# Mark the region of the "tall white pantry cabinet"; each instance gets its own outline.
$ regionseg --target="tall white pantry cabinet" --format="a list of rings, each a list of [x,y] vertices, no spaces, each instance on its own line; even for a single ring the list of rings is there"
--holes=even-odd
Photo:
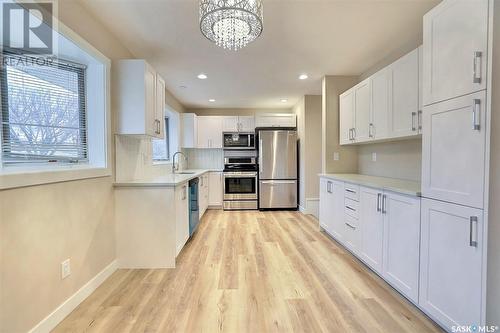
[[[487,227],[490,124],[491,105],[488,96],[491,92],[491,54],[493,1],[484,0],[466,1],[447,0],[442,2],[424,16],[423,47],[423,97],[422,180],[421,243],[419,307],[450,331],[456,326],[486,325],[486,275]]]

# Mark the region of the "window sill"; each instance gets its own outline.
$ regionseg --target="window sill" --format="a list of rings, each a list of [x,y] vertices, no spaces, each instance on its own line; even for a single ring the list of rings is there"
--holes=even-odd
[[[152,164],[155,165],[170,165],[173,163],[170,161],[153,161]]]
[[[46,184],[62,182],[93,178],[107,177],[112,175],[110,168],[85,165],[74,165],[72,166],[50,166],[33,168],[35,167],[9,167],[0,169],[0,190],[2,190]]]

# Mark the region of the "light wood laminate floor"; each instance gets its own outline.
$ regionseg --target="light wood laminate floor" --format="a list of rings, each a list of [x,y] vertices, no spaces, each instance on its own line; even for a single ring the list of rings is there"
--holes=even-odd
[[[154,270],[118,270],[76,309],[56,328],[55,332],[266,332],[437,332],[442,331],[418,310],[340,246],[319,230],[316,219],[297,212],[227,212],[212,210],[205,214],[195,235],[178,257],[176,269]]]

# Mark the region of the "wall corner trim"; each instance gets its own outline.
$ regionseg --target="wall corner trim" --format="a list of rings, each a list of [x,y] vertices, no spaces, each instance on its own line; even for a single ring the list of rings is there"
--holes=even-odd
[[[114,260],[106,267],[61,304],[51,313],[30,330],[29,333],[42,333],[49,332],[55,328],[58,324],[92,293],[110,276],[118,269],[118,264],[117,260]]]

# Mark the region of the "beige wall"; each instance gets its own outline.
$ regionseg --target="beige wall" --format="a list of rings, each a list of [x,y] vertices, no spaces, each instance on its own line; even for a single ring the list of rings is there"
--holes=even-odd
[[[414,139],[391,142],[362,145],[358,147],[358,172],[362,174],[385,177],[389,177],[416,181],[420,181],[421,177],[422,142],[421,139]],[[376,153],[376,161],[372,161],[372,153]]]
[[[115,259],[115,240],[112,177],[91,179],[0,191],[0,249],[1,253],[0,290],[0,332],[23,332],[28,331]],[[111,59],[128,58],[132,57],[129,51],[82,7],[74,0],[59,1],[59,14],[60,20]],[[72,274],[63,281],[60,276],[60,263],[70,257]]]
[[[324,76],[322,84],[322,169],[322,173],[353,173],[357,172],[358,166],[357,147],[353,146],[340,146],[339,139],[339,95],[355,85],[358,81],[358,78],[354,76]],[[338,161],[334,161],[334,152],[338,152],[340,157]]]
[[[292,112],[292,109],[285,108],[281,109],[255,109],[249,108],[251,109],[245,108],[208,108],[206,109],[186,109],[185,112],[190,113],[194,113],[199,116],[236,116],[234,115],[243,116],[247,116],[254,115],[260,113],[288,113]]]
[[[165,94],[165,101],[167,105],[174,109],[174,111],[181,113],[185,112],[185,108],[184,107],[180,102],[170,91],[166,89]]]
[[[293,110],[297,117],[297,125],[299,140],[299,206],[308,209],[306,199],[315,199],[319,198],[319,180],[318,175],[321,171],[321,148],[322,146],[320,129],[322,120],[322,96],[318,95],[305,95],[296,105]]]
[[[500,1],[496,0],[494,6],[495,21],[493,31],[493,56],[489,59],[493,59],[492,95],[491,122],[490,173],[489,188],[490,186],[489,209],[488,239],[487,288],[487,305],[486,322],[490,325],[500,325],[500,204],[500,167],[500,66]]]

